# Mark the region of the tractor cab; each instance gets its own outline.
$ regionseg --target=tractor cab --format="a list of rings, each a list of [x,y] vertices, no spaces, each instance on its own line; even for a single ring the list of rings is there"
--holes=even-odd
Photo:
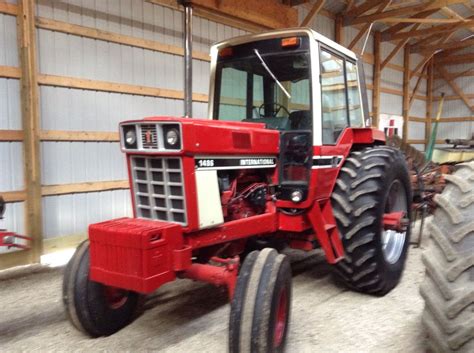
[[[222,121],[257,122],[264,123],[268,129],[275,129],[283,132],[304,130],[311,131],[314,146],[325,144],[335,144],[346,127],[364,127],[368,117],[367,101],[363,68],[354,53],[323,36],[309,29],[291,29],[263,34],[240,37],[217,44],[212,49],[211,86],[209,109],[209,118]]]

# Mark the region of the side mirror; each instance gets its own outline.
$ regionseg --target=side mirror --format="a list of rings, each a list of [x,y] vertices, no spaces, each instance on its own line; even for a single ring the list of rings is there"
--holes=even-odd
[[[6,204],[2,196],[0,196],[0,220],[3,216],[6,208]]]

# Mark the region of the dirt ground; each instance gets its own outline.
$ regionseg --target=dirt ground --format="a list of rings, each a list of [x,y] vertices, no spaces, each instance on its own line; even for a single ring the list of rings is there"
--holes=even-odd
[[[226,292],[222,289],[188,280],[181,280],[164,286],[148,298],[145,313],[132,324],[110,337],[90,339],[74,329],[66,320],[61,300],[62,268],[24,276],[0,280],[0,352],[33,351],[126,351],[195,352],[227,352],[227,334],[229,307]],[[293,292],[292,315],[286,352],[374,352],[405,352],[424,352],[424,336],[421,325],[422,300],[418,292],[419,283],[422,281],[424,270],[421,260],[422,249],[411,247],[403,279],[397,288],[384,297],[378,298],[349,291],[331,275],[331,271],[320,251],[307,254],[295,251],[288,252],[292,261],[293,279]]]

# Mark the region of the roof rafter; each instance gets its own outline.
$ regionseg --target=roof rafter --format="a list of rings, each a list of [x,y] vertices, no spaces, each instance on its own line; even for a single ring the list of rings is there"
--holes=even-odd
[[[387,38],[382,38],[382,41],[401,39],[408,38],[420,37],[433,34],[438,33],[453,31],[464,28],[474,28],[474,18],[457,24],[442,25],[416,30],[414,31],[412,30],[404,32],[392,34]]]
[[[358,33],[349,45],[348,47],[349,49],[353,49],[353,48],[362,37],[364,35],[369,31],[372,25],[371,23],[366,23],[359,31]],[[384,11],[390,4],[392,0],[383,0],[377,8],[376,13],[378,13]]]
[[[435,1],[427,2],[422,4],[404,7],[398,9],[390,10],[384,12],[361,16],[353,19],[348,19],[343,25],[351,25],[363,23],[372,22],[386,18],[400,16],[409,15],[413,13],[425,10],[438,9],[453,4],[463,3],[466,0],[433,0]]]
[[[325,2],[325,0],[317,0],[316,3],[314,3],[310,11],[306,17],[303,20],[300,25],[300,27],[305,27],[309,25],[307,24],[310,24],[314,18],[321,9],[323,6]]]
[[[460,96],[463,101],[466,105],[471,111],[474,110],[474,106],[471,106],[469,99],[467,97],[457,84],[452,80],[450,79],[449,74],[446,70],[446,69],[440,66],[436,66],[436,69],[441,75],[448,83],[456,94]]]

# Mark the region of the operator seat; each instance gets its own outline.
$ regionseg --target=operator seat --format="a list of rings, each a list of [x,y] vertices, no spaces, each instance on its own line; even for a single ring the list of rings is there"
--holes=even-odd
[[[297,111],[290,112],[289,119],[291,123],[291,130],[311,130],[312,126],[312,122],[311,111],[307,110],[301,110]]]

